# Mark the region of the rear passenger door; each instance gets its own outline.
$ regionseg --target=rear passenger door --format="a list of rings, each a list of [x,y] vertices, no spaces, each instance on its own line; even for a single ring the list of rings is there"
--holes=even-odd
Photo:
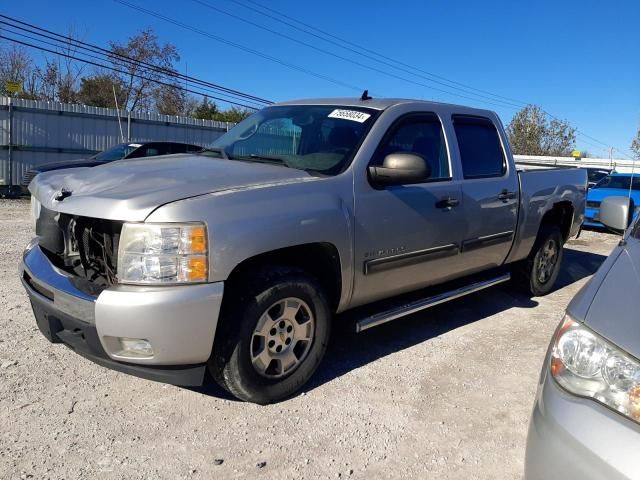
[[[462,243],[462,260],[469,270],[480,270],[501,265],[507,257],[513,241],[517,220],[519,196],[518,174],[508,161],[502,138],[492,120],[488,118],[464,115],[453,115],[452,119],[457,142],[463,177],[462,186],[464,216],[466,227]]]

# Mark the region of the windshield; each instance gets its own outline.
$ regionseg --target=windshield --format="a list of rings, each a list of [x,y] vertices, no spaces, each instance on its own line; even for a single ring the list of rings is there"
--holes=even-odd
[[[587,169],[588,177],[588,181],[592,183],[597,183],[609,174],[609,172],[604,170]]]
[[[608,176],[603,179],[596,185],[593,187],[594,189],[603,188],[621,189],[628,190],[630,186],[631,176]],[[640,190],[640,175],[633,177],[633,183],[632,190]]]
[[[132,144],[122,143],[108,149],[98,154],[93,157],[95,160],[106,161],[123,159],[135,150],[141,146],[140,144]]]
[[[210,154],[229,157],[228,159],[273,163],[285,166],[332,175],[338,174],[348,166],[377,115],[377,111],[370,109],[354,107],[324,106],[305,106],[297,105],[268,107],[250,116],[212,144]]]

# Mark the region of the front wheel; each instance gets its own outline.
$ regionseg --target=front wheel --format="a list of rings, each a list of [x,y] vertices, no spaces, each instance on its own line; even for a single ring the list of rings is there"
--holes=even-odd
[[[547,294],[552,290],[559,273],[563,252],[563,238],[559,228],[557,226],[545,225],[541,229],[529,257],[515,265],[513,271],[514,280],[527,293],[534,296],[542,296]]]
[[[222,386],[239,399],[262,404],[276,402],[293,394],[307,382],[319,365],[326,350],[329,337],[331,315],[327,300],[319,284],[311,277],[300,271],[283,267],[272,267],[245,283],[237,284],[246,292],[233,299],[230,306],[224,310],[221,328],[218,332],[210,367],[212,375]]]

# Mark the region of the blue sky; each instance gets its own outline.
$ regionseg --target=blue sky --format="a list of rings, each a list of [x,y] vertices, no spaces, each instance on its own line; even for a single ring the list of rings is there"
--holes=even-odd
[[[631,141],[640,124],[640,2],[636,0],[597,1],[593,0],[485,1],[410,0],[402,2],[351,0],[298,1],[286,0],[254,0],[318,28],[425,71],[477,88],[527,103],[536,103],[589,135],[627,152]],[[163,41],[175,43],[181,54],[180,69],[191,75],[272,100],[324,96],[353,96],[359,92],[277,64],[139,12],[111,0],[75,1],[32,0],[4,3],[1,12],[55,31],[66,32],[71,25],[85,41],[105,46],[109,40],[124,41],[144,27],[153,27]],[[514,108],[483,103],[483,99],[462,98],[376,72],[295,43],[212,10],[193,0],[171,1],[126,0],[218,36],[358,88],[367,88],[376,95],[431,99],[486,107],[496,110],[506,124],[515,112]],[[411,80],[462,95],[473,96],[385,66],[296,31],[227,0],[200,0],[233,14],[340,55]],[[588,138],[578,136],[578,148],[603,156],[605,148]]]

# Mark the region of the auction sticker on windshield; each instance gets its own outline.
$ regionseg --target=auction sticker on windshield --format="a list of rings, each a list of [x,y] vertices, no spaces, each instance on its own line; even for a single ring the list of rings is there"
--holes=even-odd
[[[349,120],[354,121],[359,123],[363,123],[372,115],[358,111],[341,109],[334,109],[328,116],[329,118],[333,118]]]

